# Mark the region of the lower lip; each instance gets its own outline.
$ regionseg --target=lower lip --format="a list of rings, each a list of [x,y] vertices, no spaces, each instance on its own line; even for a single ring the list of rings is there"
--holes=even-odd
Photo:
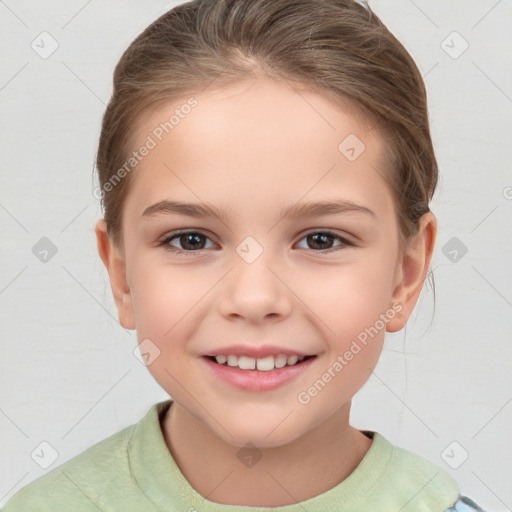
[[[268,371],[250,370],[243,370],[238,367],[233,367],[219,364],[211,360],[207,357],[200,357],[215,376],[241,390],[256,392],[269,391],[277,388],[297,377],[306,371],[317,357],[315,356],[302,361],[302,362],[292,366],[287,366]]]

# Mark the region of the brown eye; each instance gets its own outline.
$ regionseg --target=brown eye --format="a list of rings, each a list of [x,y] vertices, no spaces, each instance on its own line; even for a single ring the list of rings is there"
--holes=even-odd
[[[187,252],[192,253],[205,249],[205,242],[210,239],[202,233],[190,231],[191,232],[178,232],[168,237],[161,242],[165,249],[172,252],[181,253]],[[177,248],[172,242],[179,244]]]
[[[307,249],[312,249],[316,251],[325,251],[330,252],[330,250],[337,250],[342,248],[345,246],[353,246],[354,244],[348,240],[330,231],[319,231],[315,232],[312,232],[306,235],[302,240],[306,240]],[[337,239],[340,243],[334,246],[333,244]]]

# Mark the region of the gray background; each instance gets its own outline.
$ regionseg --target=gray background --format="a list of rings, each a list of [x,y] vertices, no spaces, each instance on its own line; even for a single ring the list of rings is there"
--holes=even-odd
[[[0,117],[1,173],[0,221],[2,230],[0,272],[0,507],[18,489],[104,438],[139,420],[151,404],[168,398],[134,354],[136,335],[119,326],[107,276],[97,253],[93,227],[102,214],[94,194],[93,166],[101,119],[111,92],[112,71],[123,51],[138,33],[177,2],[158,0],[65,1],[0,0]],[[511,144],[512,128],[512,2],[508,0],[441,1],[380,0],[369,3],[412,54],[426,80],[434,141],[442,175],[432,208],[439,220],[438,241],[433,261],[437,302],[432,324],[433,293],[426,287],[405,332],[388,335],[383,354],[372,377],[354,400],[352,425],[383,433],[394,443],[429,458],[455,477],[463,492],[490,510],[512,509],[512,441],[510,435],[512,412],[512,272],[511,268],[512,234],[510,227],[512,204]],[[58,44],[51,56],[40,55]]]

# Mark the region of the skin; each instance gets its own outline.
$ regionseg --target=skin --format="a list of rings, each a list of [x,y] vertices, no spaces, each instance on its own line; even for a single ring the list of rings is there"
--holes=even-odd
[[[331,489],[350,475],[370,449],[372,441],[348,423],[352,398],[369,377],[381,353],[385,332],[401,331],[414,308],[428,270],[436,238],[436,219],[431,212],[422,217],[418,233],[401,254],[395,205],[384,179],[384,141],[376,130],[371,131],[362,120],[314,92],[260,78],[225,88],[205,91],[197,95],[198,105],[134,169],[122,216],[122,244],[118,247],[109,239],[103,219],[96,224],[98,250],[108,272],[121,324],[128,329],[136,329],[139,341],[149,338],[161,353],[147,368],[175,402],[161,424],[165,440],[182,473],[197,492],[217,503],[272,507],[303,501]],[[201,356],[215,348],[238,343],[255,346],[265,342],[318,355],[307,371],[278,389],[259,393],[239,390],[206,373]],[[349,347],[358,334],[375,323],[395,303],[403,309],[307,404],[298,403],[297,394],[309,388]],[[301,201],[348,200],[373,210],[375,217],[354,211],[309,218],[281,218],[281,209]],[[166,213],[141,218],[145,208],[162,200],[211,203],[226,211],[227,219],[195,218]],[[175,102],[142,118],[136,133],[137,148],[156,127],[169,117],[179,103]],[[191,249],[188,238],[176,238],[167,244],[190,253],[182,255],[167,251],[159,242],[181,229],[195,230],[204,235]],[[352,163],[337,148],[349,134],[356,134],[367,149]],[[235,248],[249,235],[263,248],[263,253],[251,264],[240,257]],[[258,448],[261,459],[250,469],[241,463],[236,454],[247,442]],[[354,243],[346,246],[337,238],[309,242],[307,235],[328,229]]]

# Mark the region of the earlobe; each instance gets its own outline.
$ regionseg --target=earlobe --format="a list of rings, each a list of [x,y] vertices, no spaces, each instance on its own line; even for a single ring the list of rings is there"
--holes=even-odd
[[[122,326],[127,329],[135,329],[135,317],[133,307],[131,292],[127,282],[125,257],[121,252],[113,243],[108,236],[106,223],[104,219],[100,219],[96,224],[95,229],[98,252],[108,272],[112,291],[115,303],[118,311],[119,321]]]
[[[395,275],[395,286],[391,300],[391,304],[398,304],[402,306],[393,319],[386,324],[386,332],[398,332],[404,327],[412,312],[417,301],[428,273],[437,235],[437,221],[432,212],[427,212],[421,217],[417,234],[411,239],[400,262],[398,263]],[[394,305],[395,310],[399,309]]]

